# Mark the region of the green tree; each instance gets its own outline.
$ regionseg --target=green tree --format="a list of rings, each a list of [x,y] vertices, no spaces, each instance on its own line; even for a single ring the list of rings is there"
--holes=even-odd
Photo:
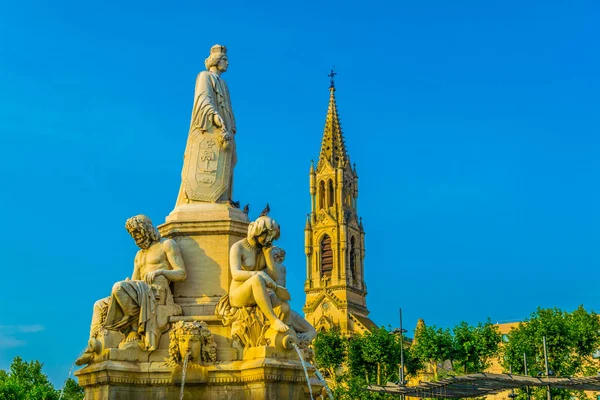
[[[484,323],[480,323],[476,326],[470,325],[464,321],[453,328],[453,350],[452,355],[455,368],[458,372],[467,373],[481,372],[489,367],[492,359],[498,356],[501,339],[501,335],[497,327],[489,319]]]
[[[438,379],[439,364],[447,360],[451,360],[455,359],[454,344],[453,338],[449,329],[438,328],[435,325],[431,326],[422,326],[415,331],[414,343],[411,347],[412,354],[424,364],[430,364],[433,368],[434,378]]]
[[[398,380],[398,366],[400,363],[400,338],[382,326],[362,335],[356,335],[351,339],[349,349],[349,363],[350,371],[353,375],[364,376],[367,382],[380,385],[384,384],[391,380]]]
[[[25,362],[19,357],[15,357],[10,367],[10,371],[3,373],[0,377],[0,400],[55,400],[59,397],[57,392],[49,381],[47,377],[42,371],[43,364],[38,361]]]
[[[386,385],[389,381],[399,381],[399,373],[401,337],[382,327],[360,335],[351,336],[348,346],[348,367],[349,371],[346,381],[347,390],[343,399],[359,399],[364,400],[389,398],[385,395],[364,391],[365,387],[370,384]],[[415,369],[410,363],[410,358],[407,351],[405,359],[410,366],[409,370]]]
[[[571,313],[555,308],[544,309],[539,308],[527,319],[509,333],[509,339],[503,350],[503,366],[507,371],[512,367],[513,372],[524,374],[524,354],[527,358],[528,373],[532,376],[546,375],[543,346],[543,337],[546,336],[549,369],[553,375],[565,377],[595,375],[598,371],[597,363],[593,362],[592,353],[600,347],[600,320],[595,312],[588,312],[581,306]],[[583,393],[554,389],[552,391],[553,399],[561,399],[568,400],[573,397],[586,398]],[[541,400],[545,399],[547,392],[543,389],[531,390],[532,398]],[[525,396],[521,392],[519,396]]]
[[[347,339],[343,337],[337,328],[322,332],[319,332],[313,343],[315,355],[315,361],[318,368],[323,371],[326,377],[330,379],[334,388],[337,388],[339,379],[338,375],[342,375],[340,370],[346,359],[347,353]]]
[[[38,361],[25,362],[19,357],[15,357],[10,367],[9,371],[0,371],[0,400],[58,400],[61,392],[56,390],[42,371],[43,364]],[[79,400],[83,399],[83,390],[74,380],[70,379],[66,382],[65,392],[61,400]]]
[[[84,389],[80,386],[78,384],[74,379],[68,378],[65,384],[63,391],[64,391],[63,395],[62,400],[83,400],[84,396]]]

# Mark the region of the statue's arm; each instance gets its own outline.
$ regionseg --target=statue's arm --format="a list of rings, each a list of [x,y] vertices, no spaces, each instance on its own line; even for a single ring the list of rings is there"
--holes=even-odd
[[[233,134],[235,134],[237,131],[236,125],[235,118],[231,104],[231,99],[228,88],[227,89],[227,95],[230,100],[231,116],[231,121],[232,125],[231,129]]]
[[[181,253],[180,249],[178,245],[175,241],[171,239],[167,239],[162,243],[162,247],[166,254],[168,260],[172,268],[171,270],[163,270],[162,275],[166,277],[170,281],[181,281],[186,279],[187,275],[184,262]]]
[[[278,264],[278,278],[276,281],[277,284],[284,287],[286,286],[286,267],[282,264]]]
[[[140,252],[139,250],[134,259],[134,268],[131,280],[140,280],[142,279],[140,275],[140,266],[141,250]]]
[[[269,277],[274,281],[272,285],[272,289],[274,289],[276,296],[282,300],[288,301],[292,298],[289,293],[285,287],[286,282],[285,275],[281,269],[286,268],[279,264],[273,259],[272,252],[272,248],[264,248],[263,251],[266,266],[265,270]]]
[[[197,78],[195,92],[195,102],[192,119],[192,127],[198,126],[203,130],[207,130],[214,125],[214,121],[215,115],[218,115],[215,99],[216,95],[212,86],[208,72],[202,71]]]
[[[291,295],[286,288],[286,267],[282,264],[277,264],[278,270],[278,274],[277,287],[275,291],[276,295],[282,300],[287,301],[291,300]]]
[[[265,261],[266,267],[265,269],[268,274],[274,281],[278,283],[279,278],[279,274],[278,271],[277,264],[274,260],[272,254],[272,247],[267,247],[269,248],[263,248],[263,253]]]
[[[244,282],[251,277],[257,274],[257,271],[246,271],[242,270],[242,260],[241,246],[239,246],[239,243],[235,243],[230,250],[230,270],[233,280],[240,282]]]

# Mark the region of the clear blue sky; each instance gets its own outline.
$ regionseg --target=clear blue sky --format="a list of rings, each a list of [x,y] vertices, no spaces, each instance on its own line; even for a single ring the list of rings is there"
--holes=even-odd
[[[24,0],[0,4],[0,142],[3,284],[0,293],[0,368],[6,368],[15,355],[44,362],[52,380],[59,385],[87,340],[93,301],[108,295],[113,283],[131,275],[136,248],[123,226],[128,217],[143,212],[160,224],[175,205],[196,77],[211,46],[218,42],[229,48],[230,69],[226,74],[238,123],[238,163],[235,173],[235,198],[250,205],[255,218],[267,201],[283,228],[280,246],[285,248],[294,308],[302,309],[304,276],[303,229],[310,203],[308,177],[310,160],[318,156],[328,97],[328,72],[334,63],[337,68],[337,99],[349,153],[359,172],[359,212],[366,228],[368,303],[373,320],[382,325],[397,325],[397,307],[404,308],[405,323],[412,331],[419,317],[442,327],[467,322],[516,320],[526,318],[537,306],[600,309],[597,281],[600,268],[600,134],[600,6],[595,1],[483,1],[257,2],[133,2],[47,2]]]

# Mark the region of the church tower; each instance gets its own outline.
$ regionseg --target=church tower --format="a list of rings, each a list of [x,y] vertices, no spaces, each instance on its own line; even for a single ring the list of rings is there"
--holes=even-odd
[[[337,327],[345,334],[362,333],[377,326],[368,318],[369,312],[366,306],[367,289],[364,280],[364,261],[365,253],[363,224],[357,213],[358,181],[356,166],[352,167],[345,145],[335,99],[334,73],[332,70],[329,103],[319,158],[316,169],[312,161],[310,168],[310,181],[311,211],[308,215],[305,230],[305,251],[307,259],[307,279],[305,284],[306,302],[304,309],[306,319],[319,331]]]

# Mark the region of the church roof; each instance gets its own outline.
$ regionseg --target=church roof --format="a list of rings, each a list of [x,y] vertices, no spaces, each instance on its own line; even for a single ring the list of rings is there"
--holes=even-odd
[[[326,159],[334,169],[339,165],[343,167],[349,165],[350,160],[345,146],[344,139],[339,118],[335,96],[335,88],[332,81],[330,89],[330,96],[329,103],[324,130],[318,165],[318,169]]]
[[[377,326],[370,318],[359,315],[354,313],[350,313],[352,317],[353,317],[366,329],[364,330],[372,331],[377,328]]]

